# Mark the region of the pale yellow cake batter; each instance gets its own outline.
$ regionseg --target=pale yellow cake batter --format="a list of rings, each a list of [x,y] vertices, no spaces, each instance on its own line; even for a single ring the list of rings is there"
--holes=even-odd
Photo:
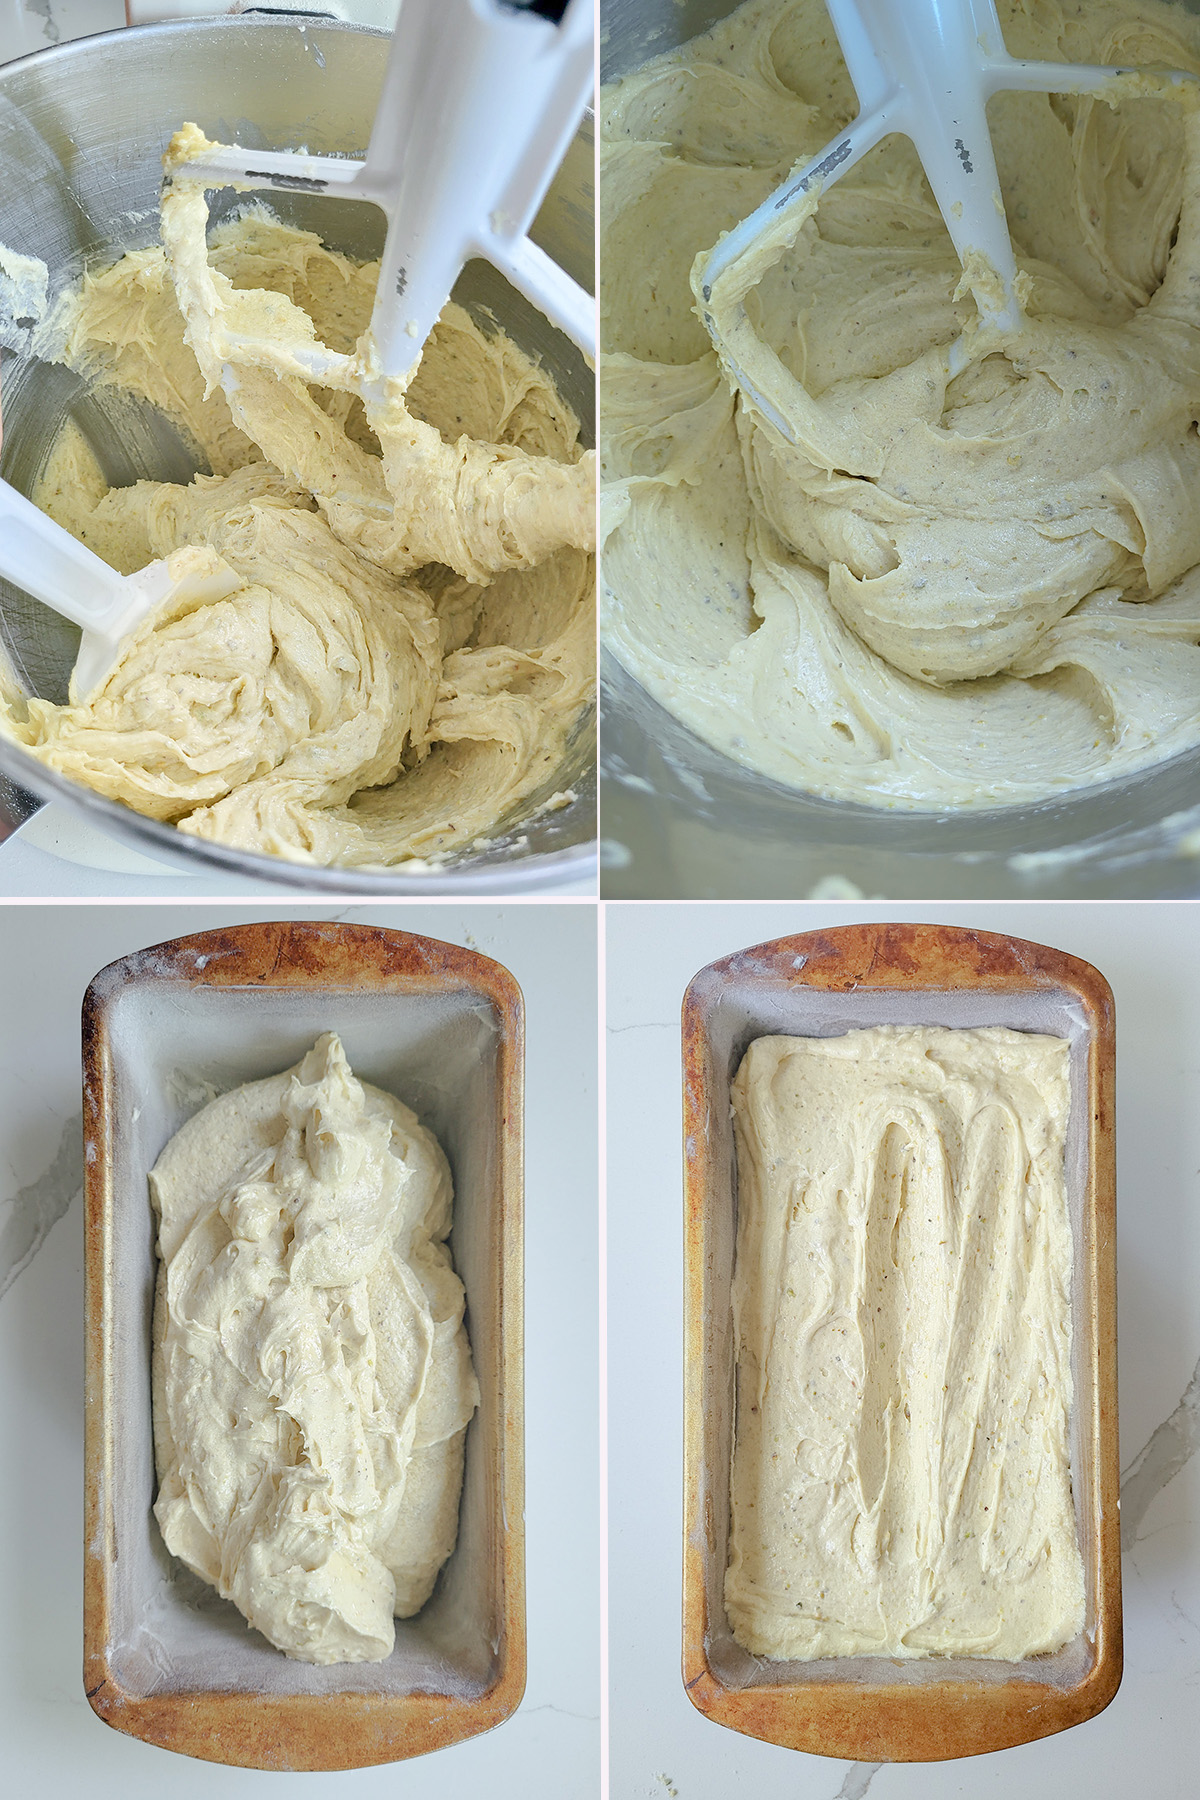
[[[1064,1184],[1069,1044],[1058,1038],[1000,1029],[877,1027],[827,1039],[763,1037],[750,1044],[733,1085],[738,1177],[738,1225],[733,1300],[737,1348],[737,1406],[726,1605],[735,1637],[752,1652],[773,1658],[963,1656],[1020,1659],[1059,1649],[1083,1628],[1084,1587],[1069,1468],[1072,1237]]]
[[[124,573],[188,545],[215,552],[239,578],[228,600],[198,608],[187,595],[146,622],[100,690],[66,708],[4,691],[0,727],[50,767],[187,833],[296,860],[371,866],[440,859],[519,816],[522,802],[548,791],[594,680],[594,475],[574,417],[542,369],[502,334],[486,335],[462,308],[447,306],[406,394],[396,386],[367,418],[361,399],[258,366],[252,348],[232,346],[230,333],[269,339],[276,357],[312,335],[348,354],[370,319],[376,266],[360,267],[251,205],[240,222],[216,230],[208,268],[204,193],[182,183],[163,200],[163,249],[130,253],[61,302],[40,333],[40,352],[158,404],[195,442],[214,473],[183,487],[146,482],[111,492],[79,431],[66,426],[34,498],[54,518]],[[176,164],[205,146],[192,126],[172,146]]]
[[[750,378],[790,424],[791,443],[733,390],[694,306],[700,255],[848,124],[858,110],[823,0],[751,0],[709,32],[606,88],[602,104],[604,631],[621,662],[675,716],[743,765],[822,796],[886,807],[970,807],[1029,801],[1130,773],[1200,741],[1200,114],[1155,99],[1101,100],[1000,93],[988,109],[1029,326],[949,381],[946,350],[978,316],[911,143],[894,135],[824,193],[792,244],[768,242],[751,268],[713,293],[712,312]],[[1160,0],[999,0],[1007,47],[1016,56],[1200,72],[1200,20]]]
[[[153,1416],[159,1488],[154,1510],[168,1548],[237,1608],[274,1645],[292,1658],[320,1664],[382,1660],[394,1647],[394,1619],[420,1610],[455,1543],[466,1428],[479,1397],[463,1320],[464,1295],[445,1241],[451,1225],[451,1174],[437,1141],[397,1099],[354,1079],[337,1036],[328,1034],[294,1068],[223,1095],[191,1118],[167,1144],[149,1179],[159,1223],[160,1268],[153,1327]]]

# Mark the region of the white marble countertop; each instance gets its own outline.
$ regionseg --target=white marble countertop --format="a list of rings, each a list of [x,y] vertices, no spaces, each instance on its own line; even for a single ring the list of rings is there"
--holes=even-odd
[[[124,0],[0,0],[0,62],[5,62],[55,43],[124,26],[126,19]]]
[[[124,26],[127,22],[125,0],[0,0],[0,63],[51,44]],[[398,9],[398,0],[296,0],[297,10],[323,11],[373,27],[391,27]],[[236,10],[235,0],[158,0],[135,0],[128,13],[133,24],[174,17]],[[241,0],[242,11],[252,0]]]
[[[5,1790],[26,1800],[85,1794],[92,1800],[153,1800],[214,1794],[404,1796],[408,1800],[527,1800],[595,1800],[599,1751],[599,1539],[596,1122],[596,913],[590,905],[311,907],[135,905],[0,907],[4,1032],[0,1034],[0,1593],[0,1762]],[[527,1009],[526,1208],[526,1441],[529,1676],[525,1698],[514,1719],[482,1737],[406,1764],[341,1774],[295,1775],[228,1769],[178,1756],[111,1731],[90,1712],[82,1685],[82,1532],[83,1331],[79,1010],[86,985],[101,966],[137,948],[234,920],[332,916],[413,930],[476,948],[506,964],[523,987]]]
[[[608,1172],[609,1606],[612,1791],[615,1800],[720,1800],[736,1794],[767,1800],[945,1800],[949,1797],[1120,1800],[1144,1791],[1158,1800],[1181,1800],[1200,1791],[1200,1381],[1200,962],[1194,904],[1105,902],[1088,904],[628,904],[606,908]],[[772,937],[857,920],[945,920],[1024,936],[1080,955],[1102,970],[1115,991],[1118,1051],[1118,1260],[1125,1674],[1115,1702],[1093,1721],[1033,1745],[945,1764],[845,1764],[765,1745],[713,1724],[691,1708],[680,1680],[682,1242],[679,1009],[688,980],[712,959]]]

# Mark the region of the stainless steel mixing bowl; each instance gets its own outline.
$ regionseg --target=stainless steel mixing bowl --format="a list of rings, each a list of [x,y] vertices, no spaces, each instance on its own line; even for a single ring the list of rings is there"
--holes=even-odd
[[[303,15],[278,13],[184,21],[103,34],[37,53],[0,70],[0,242],[48,263],[53,293],[88,265],[104,266],[127,251],[156,242],[161,155],[172,132],[191,119],[212,137],[257,148],[297,148],[362,155],[369,135],[389,41],[387,34]],[[0,740],[0,839],[46,799],[63,799],[109,833],[162,860],[318,891],[402,894],[532,892],[586,876],[595,864],[595,720],[589,714],[574,732],[567,760],[528,805],[529,816],[485,849],[464,851],[434,876],[311,867],[195,840],[44,769],[34,759]],[[87,399],[80,382],[64,370],[17,355],[3,364],[4,443],[0,471],[22,491],[30,491],[63,419]],[[466,306],[487,308],[522,346],[542,359],[594,442],[594,377],[580,353],[486,263],[473,261],[464,271],[454,296]],[[0,635],[25,690],[63,701],[78,639],[74,628],[15,588],[0,583]],[[593,139],[590,120],[575,140],[534,225],[533,237],[577,280],[593,285]],[[319,233],[330,246],[358,257],[380,253],[383,218],[373,207],[295,195],[271,199],[281,217]],[[562,809],[536,816],[540,802],[570,787],[578,797]],[[214,218],[235,202],[229,194],[215,197]]]
[[[1000,808],[971,814],[887,811],[822,801],[756,775],[718,753],[664,710],[610,655],[602,657],[602,891],[609,897],[783,898],[857,890],[869,897],[947,897],[1188,896],[1200,894],[1200,754],[1190,753],[1118,784],[1084,790],[1033,806]],[[613,80],[708,28],[735,9],[729,0],[601,0],[601,80]]]

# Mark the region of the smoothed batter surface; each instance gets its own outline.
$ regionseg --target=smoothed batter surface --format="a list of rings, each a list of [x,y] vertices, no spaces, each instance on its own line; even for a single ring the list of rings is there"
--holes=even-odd
[[[382,1660],[394,1647],[394,1618],[418,1612],[455,1544],[466,1428],[479,1397],[463,1320],[464,1293],[445,1241],[451,1226],[451,1173],[436,1139],[398,1099],[354,1079],[338,1037],[327,1033],[295,1067],[212,1100],[174,1135],[150,1175],[160,1261],[153,1325],[153,1418],[159,1488],[154,1510],[168,1549],[239,1608],[250,1623],[289,1657],[320,1664]]]
[[[1025,803],[1131,773],[1200,742],[1200,116],[1166,102],[998,94],[988,112],[1029,325],[949,381],[945,352],[978,315],[911,143],[893,135],[822,195],[794,238],[767,240],[752,265],[714,291],[711,310],[749,377],[792,427],[791,444],[732,388],[695,308],[696,259],[843,129],[859,110],[822,0],[751,0],[710,31],[605,88],[602,97],[602,550],[604,633],[621,662],[677,718],[742,765],[821,796],[882,807],[957,808]],[[999,0],[1007,47],[1015,57],[1200,71],[1200,21],[1161,0]]]
[[[371,866],[435,863],[519,817],[523,803],[548,790],[594,682],[594,475],[574,417],[543,370],[502,333],[486,334],[461,307],[447,305],[409,387],[376,405],[255,363],[255,335],[281,356],[313,335],[348,355],[369,322],[376,274],[250,205],[239,222],[216,229],[206,258],[204,195],[184,184],[170,190],[163,206],[163,248],[132,252],[61,300],[41,336],[41,353],[159,406],[192,440],[213,472],[185,486],[148,482],[111,489],[80,431],[67,423],[34,497],[50,515],[124,573],[190,546],[231,566],[237,590],[217,605],[197,605],[186,585],[139,629],[102,688],[63,707],[0,686],[0,727],[51,768],[190,834],[303,862]],[[181,158],[205,143],[193,127],[176,142]]]
[[[1069,1467],[1072,1238],[1064,1182],[1069,1046],[1064,1039],[1009,1030],[876,1027],[826,1039],[763,1037],[750,1044],[732,1087],[738,1171],[738,1227],[733,1302],[737,1347],[737,1405],[726,1604],[735,1638],[753,1653],[773,1658],[971,1656],[1017,1660],[1062,1648],[1083,1626],[1084,1590]]]

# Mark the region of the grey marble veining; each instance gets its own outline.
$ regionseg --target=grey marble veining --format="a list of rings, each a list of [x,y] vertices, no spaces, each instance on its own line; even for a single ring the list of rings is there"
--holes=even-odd
[[[863,1800],[874,1778],[884,1765],[880,1763],[853,1762],[848,1766],[843,1783],[833,1800]]]
[[[0,1297],[38,1252],[55,1221],[63,1216],[82,1187],[82,1117],[77,1113],[64,1127],[54,1159],[41,1175],[9,1196],[0,1199]]]
[[[59,42],[61,35],[60,27],[53,15],[52,0],[24,0],[26,12],[39,16],[43,21],[43,34],[47,42],[54,43]]]
[[[0,0],[0,63],[88,34],[117,28],[125,23],[124,0]]]
[[[1158,1426],[1125,1473],[1121,1487],[1121,1541],[1123,1550],[1131,1550],[1137,1541],[1142,1521],[1153,1499],[1183,1468],[1200,1446],[1200,1363],[1199,1359],[1180,1401],[1169,1417]]]

